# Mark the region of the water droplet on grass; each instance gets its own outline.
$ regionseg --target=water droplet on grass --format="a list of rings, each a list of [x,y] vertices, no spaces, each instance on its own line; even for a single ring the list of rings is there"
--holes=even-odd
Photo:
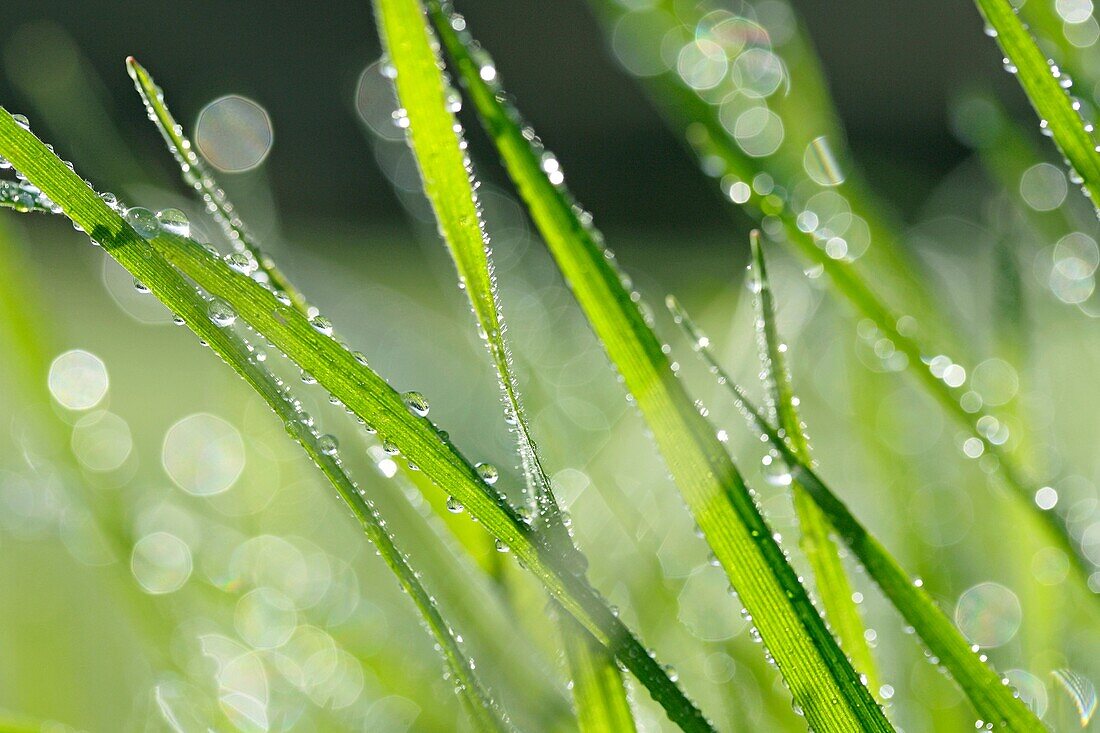
[[[406,406],[411,413],[419,417],[424,417],[428,415],[430,408],[429,402],[421,393],[414,391],[409,391],[402,394],[403,400]]]
[[[492,464],[483,462],[477,464],[475,467],[479,475],[485,483],[491,486],[496,483],[499,477],[499,473],[497,468]]]
[[[143,238],[148,240],[156,237],[160,232],[160,224],[153,212],[143,207],[134,207],[127,210],[124,217],[128,224]]]
[[[330,456],[335,455],[338,451],[339,444],[337,439],[332,434],[324,434],[319,437],[317,441],[318,449],[322,454]]]
[[[178,209],[174,208],[170,208],[159,211],[156,216],[161,228],[168,233],[188,238],[190,237],[190,223],[185,213]]]
[[[225,327],[232,326],[236,320],[236,314],[230,306],[225,302],[219,299],[214,299],[208,305],[207,312],[210,319],[214,324],[220,327]]]

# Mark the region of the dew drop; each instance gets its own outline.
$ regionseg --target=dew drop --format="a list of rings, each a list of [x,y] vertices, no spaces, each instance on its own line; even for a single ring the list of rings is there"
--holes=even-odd
[[[477,464],[475,467],[479,475],[485,483],[491,486],[496,483],[499,477],[499,473],[497,468],[492,464],[483,462]]]
[[[135,207],[127,210],[124,217],[128,224],[143,238],[148,240],[156,237],[160,232],[160,224],[156,216],[148,209],[141,207]]]
[[[207,312],[210,319],[214,324],[220,327],[227,327],[233,325],[236,319],[236,314],[228,304],[219,299],[214,299],[208,305]]]
[[[333,332],[333,327],[331,321],[325,317],[320,315],[317,315],[310,319],[310,323],[315,330],[327,336],[331,336]]]
[[[178,209],[174,208],[170,208],[159,211],[156,215],[156,217],[162,230],[168,233],[187,238],[190,238],[190,223],[185,213]]]
[[[402,394],[403,400],[406,406],[411,413],[419,417],[424,417],[428,415],[430,407],[428,400],[421,393],[414,391],[409,391]]]
[[[224,260],[230,268],[246,276],[250,275],[258,269],[258,263],[246,252],[235,251],[225,255]],[[286,297],[286,305],[290,302],[289,297]]]
[[[322,454],[330,456],[334,455],[337,453],[339,446],[338,441],[332,434],[324,434],[319,437],[317,441],[318,448]]]

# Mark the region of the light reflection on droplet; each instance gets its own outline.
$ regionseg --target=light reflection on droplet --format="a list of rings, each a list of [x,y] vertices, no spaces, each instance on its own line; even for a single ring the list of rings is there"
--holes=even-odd
[[[382,73],[382,59],[367,66],[360,76],[356,90],[355,105],[359,116],[373,133],[384,140],[401,141],[405,136],[404,130],[394,124],[393,112],[399,107],[393,81]]]
[[[1053,253],[1055,269],[1062,275],[1073,280],[1080,280],[1091,276],[1095,273],[1100,262],[1100,248],[1092,237],[1082,232],[1072,232],[1062,237],[1055,245]]]
[[[635,75],[644,77],[653,76],[667,71],[669,66],[662,57],[660,50],[667,30],[675,21],[661,10],[629,13],[620,18],[612,32],[611,43],[615,56],[627,71]]]
[[[227,491],[240,476],[245,464],[244,444],[240,434],[234,426],[219,417],[206,413],[196,413],[180,420],[171,427],[166,434],[162,450],[162,464],[175,484],[188,493],[198,496],[207,496]]]
[[[394,733],[403,733],[414,730],[413,725],[419,716],[421,709],[417,704],[408,698],[397,695],[389,695],[372,703],[365,717],[364,724],[364,730],[383,730]]]
[[[815,182],[823,186],[836,186],[843,182],[845,177],[833,152],[826,137],[820,136],[813,139],[806,147],[803,158],[803,167],[808,176]]]
[[[974,368],[971,379],[971,386],[981,396],[983,404],[996,407],[1006,404],[1016,396],[1019,386],[1019,379],[1014,367],[1004,360],[994,357],[981,362]]]
[[[1070,561],[1064,552],[1057,548],[1047,547],[1036,551],[1032,558],[1031,566],[1032,572],[1038,582],[1044,585],[1057,585],[1063,582],[1068,575],[1070,568]]]
[[[268,709],[270,694],[266,672],[261,657],[237,642],[219,634],[205,634],[199,640],[203,655],[213,658],[217,666],[216,678],[219,689],[219,701],[222,711],[236,728],[243,731],[268,730],[269,724]]]
[[[1092,0],[1055,0],[1054,4],[1056,12],[1066,23],[1077,24],[1087,21],[1092,15],[1094,8]]]
[[[1061,169],[1049,163],[1039,163],[1028,168],[1021,176],[1019,189],[1022,197],[1029,206],[1039,211],[1048,211],[1058,208],[1064,201],[1068,192],[1068,184],[1065,175]]]
[[[744,152],[751,157],[763,157],[773,154],[780,146],[784,138],[784,127],[781,118],[775,113],[765,107],[757,107],[744,112],[737,118],[733,132],[735,139]]]
[[[229,95],[212,101],[200,111],[195,128],[195,141],[200,152],[211,165],[224,172],[241,172],[253,169],[262,163],[270,151],[273,143],[273,131],[270,117],[264,108],[250,99],[237,95]]]
[[[131,431],[127,422],[119,416],[105,411],[96,411],[81,418],[74,426],[71,443],[74,454],[80,463],[90,471],[107,472],[115,470],[122,466],[131,453],[133,446]]]
[[[1010,641],[1019,630],[1022,620],[1022,612],[1019,599],[1013,591],[999,583],[991,582],[984,582],[970,588],[961,595],[955,609],[955,623],[970,642],[985,648],[998,647]]]
[[[190,576],[193,568],[191,552],[187,544],[177,536],[167,532],[155,532],[142,537],[134,546],[131,557],[131,570],[136,580],[147,593],[154,594],[166,594],[176,591],[184,585]]]
[[[100,403],[107,393],[109,385],[109,379],[105,364],[99,357],[87,351],[76,349],[64,353],[55,358],[49,369],[48,384],[51,395],[62,406],[71,410],[85,410],[93,408]]]
[[[1044,683],[1037,677],[1024,669],[1010,669],[1005,671],[1004,676],[1020,695],[1020,699],[1040,718],[1045,714],[1048,706],[1048,696]]]
[[[712,41],[705,39],[698,39],[688,43],[681,49],[677,63],[677,70],[684,82],[692,88],[698,91],[711,89],[717,86],[725,76],[729,67],[728,60],[722,47]]]
[[[1094,684],[1091,680],[1072,670],[1064,668],[1052,670],[1051,675],[1061,689],[1068,694],[1077,710],[1080,724],[1082,728],[1086,728],[1097,710],[1097,692]]]
[[[342,709],[354,704],[364,690],[364,676],[361,664],[355,657],[342,649],[337,648],[334,657],[335,664],[331,674],[321,680],[309,690],[310,697],[317,705],[334,709]]]
[[[1095,17],[1090,17],[1082,23],[1063,23],[1063,34],[1068,42],[1075,47],[1083,49],[1095,45],[1100,38],[1100,26]]]
[[[782,60],[770,50],[763,48],[753,48],[745,51],[736,58],[731,69],[731,78],[738,89],[749,96],[767,97],[776,92],[783,83],[785,76]]]
[[[237,603],[235,614],[235,626],[238,633],[245,642],[258,649],[273,649],[281,646],[289,640],[297,625],[297,613],[291,600],[275,589],[262,587],[245,594]]]

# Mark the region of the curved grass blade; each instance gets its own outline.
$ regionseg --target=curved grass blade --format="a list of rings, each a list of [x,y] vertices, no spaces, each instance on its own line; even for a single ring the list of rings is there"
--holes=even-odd
[[[545,532],[565,565],[583,573],[588,563],[572,542],[542,463],[524,408],[507,341],[488,241],[476,196],[473,170],[454,110],[457,93],[449,89],[433,41],[431,27],[418,0],[376,0],[375,5],[383,41],[396,74],[395,87],[407,121],[408,141],[420,166],[425,192],[434,210],[441,234],[455,263],[460,282],[467,295],[498,376],[507,422],[513,425],[527,489],[534,501],[539,531]],[[609,730],[603,724],[614,720],[613,730],[630,731],[635,729],[622,679],[613,657],[573,620],[560,615],[566,654],[573,677],[572,691],[583,731]]]
[[[708,339],[673,297],[669,301],[675,319],[719,383],[725,386],[752,429],[764,436],[790,468],[793,480],[798,481],[829,521],[838,535],[853,552],[882,591],[943,667],[950,673],[981,717],[979,727],[1017,731],[1045,731],[1043,725],[996,671],[987,664],[984,656],[977,653],[923,587],[923,583],[909,576],[898,562],[860,522],[799,454],[791,440],[769,421],[763,411],[754,405],[745,392],[725,371],[710,351]]]
[[[218,185],[201,158],[196,155],[192,143],[183,132],[183,128],[175,122],[164,100],[163,90],[155,82],[146,69],[130,56],[126,61],[127,69],[145,105],[150,118],[159,129],[183,172],[185,181],[191,183],[202,196],[207,205],[207,209],[224,229],[227,236],[236,244],[243,247],[267,274],[272,285],[282,289],[300,311],[308,315],[313,315],[303,295],[281,272],[273,260],[262,253],[222,189]],[[480,616],[468,612],[464,618],[469,625],[482,624]],[[521,664],[514,676],[530,681],[529,670]],[[484,639],[493,642],[493,634],[481,634]],[[517,686],[524,693],[530,688],[529,684]],[[392,508],[400,511],[403,507],[396,503]],[[549,713],[557,715],[558,711],[552,708]],[[511,663],[510,655],[503,655]],[[476,535],[481,538],[483,533]]]
[[[980,441],[982,454],[995,458],[994,475],[1043,527],[1051,541],[1071,557],[1082,585],[1088,587],[1088,578],[1096,568],[1071,534],[1064,518],[1056,511],[1039,508],[1033,500],[1038,485],[1003,447],[989,439],[989,432],[979,425],[1000,425],[1001,421],[984,409],[970,413],[959,402],[967,387],[947,385],[937,364],[954,362],[948,355],[954,353],[949,334],[937,332],[934,339],[921,332],[937,321],[934,311],[928,310],[921,319],[898,313],[868,284],[868,279],[851,263],[831,256],[813,234],[802,231],[796,215],[779,197],[751,196],[738,206],[762,222],[767,218],[777,225],[767,230],[769,236],[787,241],[831,279],[836,290],[860,313],[871,320],[877,328],[876,339],[888,338],[908,370],[970,437]],[[745,167],[745,156],[730,137],[714,108],[692,90],[679,83],[672,83],[666,74],[654,78],[660,85],[654,97],[662,109],[684,133],[701,162],[718,160],[742,179],[751,179],[756,172]],[[598,0],[593,4],[603,8],[620,8],[607,0]],[[927,347],[934,340],[936,348]]]
[[[195,151],[192,143],[170,112],[164,99],[163,91],[154,81],[145,68],[131,56],[126,59],[127,69],[145,105],[150,120],[155,123],[182,172],[185,182],[201,195],[207,210],[221,227],[235,249],[248,256],[267,277],[272,286],[286,293],[297,308],[305,311],[309,307],[303,295],[294,287],[269,256],[262,251],[240,218],[224,190],[217,183],[206,164]]]
[[[800,482],[792,480],[792,499],[799,521],[800,543],[814,573],[817,591],[829,622],[858,671],[867,676],[870,689],[877,689],[876,666],[864,633],[865,627],[853,598],[852,588],[832,538],[829,521],[808,495]],[[758,344],[773,419],[789,442],[794,453],[804,465],[812,465],[810,449],[795,402],[789,369],[776,322],[776,310],[758,230],[750,233],[756,299]],[[670,303],[674,310],[679,307],[673,299]]]
[[[200,246],[188,239],[159,237],[153,243],[166,258],[206,290],[228,302],[247,321],[327,389],[339,401],[373,428],[395,449],[417,465],[436,485],[456,498],[499,541],[501,548],[512,552],[541,581],[556,599],[631,670],[674,720],[687,730],[710,731],[709,723],[583,577],[561,566],[559,553],[519,517],[518,513],[485,483],[474,466],[452,446],[430,422],[409,412],[402,397],[344,346],[326,336],[328,321],[318,316],[310,321],[252,280],[238,274],[223,263],[208,257]]]
[[[1071,167],[1071,177],[1078,182],[1100,212],[1100,155],[1091,134],[1091,125],[1087,125],[1078,112],[1077,106],[1068,93],[1070,81],[1052,61],[1048,61],[1018,16],[1018,11],[1006,0],[974,0],[1005,55],[1006,68],[1016,74],[1023,89],[1040,118],[1043,131],[1051,137]]]
[[[684,730],[711,731],[710,725],[648,650],[639,642],[585,579],[557,566],[555,556],[503,498],[484,482],[475,468],[427,419],[410,413],[401,395],[346,347],[328,336],[332,325],[321,315],[308,320],[287,301],[214,257],[195,241],[164,232],[150,241],[154,249],[145,248],[137,234],[82,181],[30,133],[19,126],[0,107],[0,155],[7,155],[49,196],[59,199],[66,215],[113,251],[121,248],[136,270],[140,259],[158,253],[212,295],[225,301],[232,309],[354,413],[421,469],[436,485],[453,496],[542,582],[555,598],[626,666]],[[185,295],[177,286],[156,288],[142,280],[156,294],[159,290],[189,323],[197,312],[189,305],[182,313]],[[152,275],[164,281],[168,276],[158,270]]]
[[[553,155],[533,145],[534,133],[518,122],[518,112],[502,103],[497,70],[485,52],[473,44],[461,23],[435,0],[428,2],[433,22],[509,172],[547,244],[593,328],[643,414],[694,517],[749,612],[800,707],[815,730],[893,730],[829,632],[762,517],[742,479],[708,422],[701,416],[673,374],[659,341],[644,319],[632,295],[584,214],[564,190],[560,166]]]
[[[297,441],[347,503],[365,532],[420,611],[456,679],[456,687],[478,729],[506,731],[511,729],[478,681],[455,636],[385,528],[383,519],[344,470],[336,452],[310,427],[292,395],[251,355],[252,350],[226,327],[216,324],[210,316],[210,306],[155,250],[153,244],[143,239],[101,198],[27,130],[18,125],[8,112],[0,107],[0,148],[14,166],[59,202],[65,214],[88,233],[103,248],[177,315],[263,398],[284,423],[289,434]]]

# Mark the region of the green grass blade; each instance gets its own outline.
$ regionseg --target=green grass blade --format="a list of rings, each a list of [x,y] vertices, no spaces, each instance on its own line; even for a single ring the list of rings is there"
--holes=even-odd
[[[431,29],[419,0],[376,0],[375,5],[382,37],[396,73],[395,88],[408,122],[408,140],[422,172],[425,192],[434,210],[441,233],[453,259],[497,373],[508,423],[513,424],[526,485],[535,503],[539,529],[547,534],[565,564],[582,569],[588,564],[572,542],[542,463],[526,414],[506,337],[490,251],[476,196],[473,170],[453,108],[455,96],[442,72]],[[620,672],[613,657],[573,620],[562,616],[561,629],[573,682],[572,691],[583,731],[605,730],[603,722],[617,722],[611,730],[634,730],[634,725]]]
[[[1049,134],[1072,168],[1071,177],[1078,179],[1095,207],[1100,208],[1100,155],[1091,134],[1091,127],[1084,122],[1068,92],[1069,80],[1052,61],[1048,61],[1008,0],[974,0],[1005,55],[1007,69],[1014,70],[1022,87],[1040,119],[1044,133]]]
[[[227,195],[214,178],[206,164],[196,152],[191,141],[169,111],[162,90],[154,81],[145,68],[132,57],[127,57],[126,62],[127,69],[146,107],[149,118],[158,128],[181,170],[185,182],[201,195],[206,207],[237,251],[251,258],[273,286],[287,294],[300,310],[308,309],[307,301],[279,269],[273,260],[261,250],[254,238],[238,215]]]
[[[764,435],[792,471],[792,479],[799,482],[894,606],[967,696],[980,717],[981,727],[1019,731],[1045,731],[1043,725],[993,668],[971,646],[923,587],[923,582],[909,576],[898,562],[860,522],[799,454],[793,442],[768,420],[763,411],[752,403],[743,389],[726,372],[709,349],[709,340],[696,326],[682,307],[676,306],[675,319],[719,383],[725,386],[752,429]]]
[[[457,268],[460,284],[468,297],[499,378],[507,421],[515,426],[521,462],[529,489],[538,505],[539,515],[548,528],[561,528],[559,512],[526,417],[506,338],[490,252],[475,192],[473,170],[462,139],[459,124],[453,112],[456,95],[441,72],[430,29],[419,0],[375,0],[382,37],[396,74],[395,86],[408,126],[408,140],[420,167],[425,191],[436,215],[440,231]]]
[[[576,617],[630,669],[676,722],[689,730],[711,730],[702,715],[582,577],[560,567],[560,558],[502,497],[485,484],[475,467],[426,419],[410,414],[402,396],[340,344],[317,330],[318,318],[308,321],[289,305],[281,305],[270,292],[216,260],[207,257],[199,245],[179,238],[161,249],[162,237],[153,242],[169,260],[204,288],[232,305],[243,317],[354,413],[372,427],[444,491],[453,496],[537,577],[568,611]]]
[[[209,306],[181,276],[104,201],[27,130],[22,128],[7,111],[0,108],[0,148],[7,159],[20,171],[60,203],[65,214],[172,310],[262,397],[283,422],[289,434],[296,440],[336,489],[358,519],[364,531],[420,611],[456,679],[456,686],[479,729],[507,731],[509,726],[478,681],[455,636],[385,528],[385,523],[343,468],[334,449],[329,449],[303,416],[293,396],[251,354],[251,349],[228,329],[214,323],[209,314]]]
[[[1037,520],[1047,533],[1051,541],[1071,557],[1082,585],[1095,568],[1070,533],[1064,518],[1056,511],[1040,509],[1034,502],[1034,493],[1039,486],[1001,445],[993,443],[978,426],[996,418],[983,409],[971,414],[958,402],[966,390],[965,386],[951,387],[929,368],[929,360],[959,353],[950,334],[936,326],[941,317],[933,310],[924,309],[919,313],[899,313],[869,284],[870,276],[862,274],[858,264],[831,257],[812,235],[800,230],[795,213],[781,197],[753,195],[739,207],[757,220],[775,222],[777,226],[767,231],[770,237],[784,240],[828,275],[835,288],[856,310],[875,324],[878,337],[888,339],[904,357],[904,364],[921,385],[968,434],[981,442],[982,453],[996,458],[994,475]],[[653,78],[657,91],[653,98],[685,135],[701,162],[718,160],[741,180],[751,180],[757,171],[746,166],[746,156],[736,145],[723,125],[714,107],[693,90],[674,80],[675,73],[667,73]],[[594,7],[616,18],[623,9],[609,0],[595,0]],[[905,293],[889,292],[893,297],[904,297]]]
[[[581,733],[631,733],[636,730],[633,714],[624,691],[623,679],[613,660],[609,660],[605,648],[571,617],[561,615],[559,621],[571,678],[573,695]]]
[[[629,6],[614,0],[588,0],[618,48],[629,42],[630,16],[647,15],[651,23],[660,23],[666,39],[695,37],[696,33],[722,48],[732,61],[749,45],[776,54],[778,72],[789,87],[766,98],[766,105],[779,116],[785,131],[781,145],[771,156],[750,156],[731,138],[730,119],[723,122],[717,89],[696,90],[684,81],[673,65],[644,79],[643,86],[670,127],[684,138],[707,174],[718,180],[723,199],[734,202],[773,236],[779,222],[796,224],[814,192],[832,191],[846,201],[852,215],[866,223],[870,245],[857,258],[865,276],[893,299],[895,308],[920,318],[924,330],[935,329],[936,340],[957,355],[966,353],[950,329],[936,327],[947,320],[942,301],[921,278],[918,261],[897,235],[902,226],[891,218],[890,205],[874,196],[855,165],[850,165],[843,146],[844,135],[828,91],[829,86],[806,31],[795,17],[783,33],[786,38],[772,46],[768,28],[757,24],[753,12],[727,9],[722,3],[706,0],[686,6],[671,0],[660,0],[650,6]],[[825,254],[832,226],[820,221],[821,228],[806,232],[795,225],[791,243],[814,261]],[[721,18],[735,19],[752,34],[721,32]],[[813,181],[806,176],[809,164],[821,169]],[[655,43],[653,38],[636,39],[635,44]],[[736,83],[723,91],[737,92]],[[654,48],[642,47],[640,53],[652,52]]]
[[[853,598],[852,588],[832,538],[829,521],[808,495],[800,482],[792,480],[792,500],[799,520],[800,544],[814,573],[817,591],[829,622],[859,672],[867,676],[870,689],[877,689],[876,665],[864,634],[865,628]],[[754,270],[757,313],[756,329],[771,408],[780,430],[790,443],[793,451],[803,464],[812,465],[810,448],[796,404],[784,346],[781,341],[776,322],[776,308],[758,231],[750,234]]]
[[[308,320],[288,302],[209,254],[198,242],[165,233],[152,240],[153,251],[91,189],[5,111],[0,111],[0,155],[5,155],[51,198],[59,200],[66,215],[113,251],[122,248],[130,262],[159,253],[210,294],[225,301],[239,315],[360,418],[373,427],[438,486],[456,499],[539,579],[569,613],[575,617],[630,670],[683,729],[693,731],[713,730],[704,717],[586,580],[557,566],[555,557],[507,503],[482,480],[475,467],[427,419],[410,413],[401,395],[343,345],[326,335],[332,326],[321,316]],[[155,288],[138,277],[156,293],[189,322],[206,315],[183,302],[190,290]],[[153,275],[163,280],[168,275],[158,272]]]
[[[741,477],[710,426],[695,407],[672,372],[660,345],[596,234],[563,188],[560,167],[553,155],[532,145],[533,133],[518,122],[518,113],[501,102],[497,69],[478,46],[452,25],[453,17],[435,1],[430,3],[434,24],[510,174],[548,246],[592,326],[647,421],[695,519],[728,574],[786,680],[797,703],[815,730],[892,730],[888,722],[823,623],[760,514]]]

